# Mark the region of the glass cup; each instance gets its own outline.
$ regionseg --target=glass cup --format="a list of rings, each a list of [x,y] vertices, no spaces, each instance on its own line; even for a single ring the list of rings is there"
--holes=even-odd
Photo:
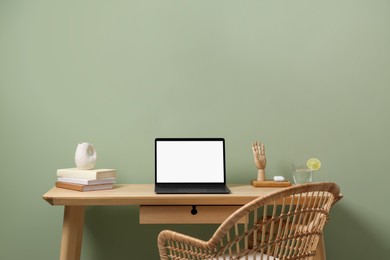
[[[304,164],[297,164],[293,163],[292,166],[292,171],[293,179],[295,184],[301,184],[308,183],[312,182],[313,172],[313,170],[308,169],[306,165]]]

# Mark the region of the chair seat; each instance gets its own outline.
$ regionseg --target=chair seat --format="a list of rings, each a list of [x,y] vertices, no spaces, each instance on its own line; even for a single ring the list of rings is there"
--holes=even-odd
[[[274,258],[274,257],[263,254],[262,256],[260,253],[256,253],[256,255],[254,256],[252,255],[248,255],[247,259],[245,256],[239,258],[239,260],[247,260],[245,259],[252,260],[278,260],[278,258]],[[228,255],[224,256],[226,257],[222,256],[218,257],[218,260],[228,260],[230,259]]]

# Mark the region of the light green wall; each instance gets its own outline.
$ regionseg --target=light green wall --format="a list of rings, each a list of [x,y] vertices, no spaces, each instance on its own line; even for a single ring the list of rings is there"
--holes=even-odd
[[[118,183],[151,183],[154,179],[154,137],[225,137],[227,144],[227,175],[230,183],[248,183],[257,173],[251,157],[251,141],[262,140],[267,146],[268,176],[288,175],[291,161],[304,161],[312,156],[320,158],[323,164],[314,181],[333,181],[339,184],[345,197],[333,210],[330,222],[326,229],[327,259],[386,259],[390,253],[389,195],[390,121],[390,2],[377,0],[323,1],[221,1],[123,1],[2,1],[0,5],[0,158],[1,168],[0,259],[58,259],[63,208],[49,206],[40,196],[54,185],[56,168],[71,167],[77,142],[86,141],[94,144],[98,152],[98,167],[113,167],[118,170]],[[138,208],[132,207],[92,207],[87,209],[82,256],[83,260],[128,259],[157,259],[156,236],[164,227],[207,238],[216,226],[138,225]]]

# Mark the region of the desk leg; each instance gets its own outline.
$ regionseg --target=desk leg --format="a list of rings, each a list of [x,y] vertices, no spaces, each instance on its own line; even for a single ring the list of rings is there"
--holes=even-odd
[[[82,240],[84,219],[85,211],[85,206],[65,206],[64,213],[64,218],[62,232],[62,236],[60,256],[60,260],[80,260]]]
[[[313,260],[326,260],[325,248],[324,239],[323,235],[322,235],[319,240],[318,243],[316,250],[316,254],[313,258]]]

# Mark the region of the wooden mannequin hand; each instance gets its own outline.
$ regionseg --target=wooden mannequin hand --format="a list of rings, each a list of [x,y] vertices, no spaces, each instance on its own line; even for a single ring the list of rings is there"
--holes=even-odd
[[[265,169],[266,165],[265,149],[264,144],[263,144],[259,142],[256,142],[252,144],[252,149],[254,157],[255,164],[258,169]]]
[[[254,157],[254,161],[256,166],[258,169],[258,175],[257,180],[260,181],[264,181],[266,180],[265,173],[266,161],[265,152],[265,148],[264,144],[261,143],[256,141],[256,142],[252,144],[252,149]]]

